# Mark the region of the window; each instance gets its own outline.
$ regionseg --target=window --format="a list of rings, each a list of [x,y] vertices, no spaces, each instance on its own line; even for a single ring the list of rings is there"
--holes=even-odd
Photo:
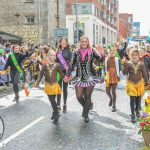
[[[79,4],[72,4],[71,8],[71,12],[74,16],[76,13],[76,6],[77,8],[77,14],[92,14],[92,5],[93,4],[89,3],[84,4],[86,3],[81,3]]]
[[[26,16],[26,24],[35,24],[35,16]]]
[[[34,3],[34,0],[26,0],[25,3]]]

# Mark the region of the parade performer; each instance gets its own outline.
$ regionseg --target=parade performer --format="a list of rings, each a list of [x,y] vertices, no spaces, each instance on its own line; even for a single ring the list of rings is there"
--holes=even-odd
[[[68,75],[68,74],[70,71],[70,67],[72,56],[72,52],[70,51],[70,47],[68,41],[68,39],[64,37],[62,38],[61,38],[58,44],[59,45],[57,53],[57,61],[60,65],[63,71],[64,75]],[[65,82],[61,80],[59,82],[61,89],[63,89],[63,112],[65,113],[67,110],[67,104],[68,88],[68,82]],[[61,95],[58,95],[57,97],[57,101],[58,109],[60,112],[61,108],[60,105],[61,99]]]
[[[43,76],[45,77],[45,85],[44,90],[45,92],[48,96],[50,102],[53,109],[53,114],[51,120],[53,120],[53,123],[56,124],[57,124],[57,123],[59,119],[59,112],[58,114],[56,99],[55,101],[56,95],[63,93],[62,92],[62,91],[58,83],[57,78],[57,72],[59,72],[60,77],[62,80],[64,76],[59,64],[57,63],[55,63],[56,58],[56,54],[55,51],[51,50],[48,55],[49,58],[48,63],[48,64],[43,65],[37,80],[35,84],[33,86],[37,87],[39,84]]]
[[[96,50],[91,48],[88,37],[83,36],[80,39],[79,47],[77,49],[74,53],[73,57],[72,68],[71,70],[74,70],[75,67],[77,67],[76,75],[72,81],[72,83],[75,87],[76,92],[76,96],[79,102],[82,106],[83,107],[83,111],[82,115],[84,118],[85,122],[89,122],[89,116],[88,116],[91,105],[91,96],[95,85],[100,82],[100,79],[97,77],[93,75],[93,59],[102,59],[102,54],[101,54]],[[104,52],[100,52],[103,53],[104,56]]]
[[[145,66],[148,78],[149,82],[150,80],[150,57],[147,56],[147,52],[145,47],[140,47],[139,52],[139,56],[140,60]],[[139,101],[139,109],[141,110],[142,109],[141,106],[141,98]]]
[[[127,75],[126,91],[128,96],[130,96],[130,106],[132,115],[131,116],[131,122],[134,123],[136,122],[135,117],[135,112],[137,117],[140,117],[139,108],[139,98],[140,100],[142,95],[143,96],[145,90],[144,89],[144,85],[148,85],[148,79],[146,71],[144,64],[139,61],[139,54],[138,50],[134,49],[133,48],[130,52],[129,57],[130,55],[130,61],[126,61],[126,59],[124,59],[121,61],[125,64],[124,65],[123,71],[122,71],[124,75]]]
[[[119,82],[120,78],[120,73],[121,67],[119,59],[116,57],[115,56],[116,51],[115,47],[110,47],[109,51],[108,56],[105,60],[105,66],[106,82],[106,92],[110,99],[109,106],[112,106],[112,112],[116,112],[116,91],[117,83]]]
[[[27,49],[25,54],[20,53],[19,50],[20,52],[20,47],[19,45],[15,45],[14,47],[13,45],[12,52],[9,56],[8,58],[5,66],[4,69],[5,71],[10,65],[10,73],[11,79],[13,86],[13,90],[15,94],[15,97],[13,101],[14,101],[18,102],[19,100],[19,85],[18,87],[19,81],[23,73],[22,66],[23,61],[27,56],[28,58],[28,49]]]

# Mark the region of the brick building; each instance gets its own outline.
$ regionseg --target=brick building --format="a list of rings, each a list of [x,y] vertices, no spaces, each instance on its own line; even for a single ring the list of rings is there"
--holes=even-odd
[[[7,36],[10,35],[14,35],[14,37],[18,37],[22,38],[25,43],[31,42],[36,43],[38,43],[51,44],[55,42],[54,29],[58,27],[63,27],[63,29],[66,25],[66,3],[65,5],[66,0],[12,0],[1,0],[1,2],[0,7],[1,5],[0,14],[0,32],[4,33],[0,35],[4,35],[5,32]]]
[[[104,44],[111,43],[117,40],[118,35],[119,21],[118,23],[119,18],[118,7],[118,0],[67,0],[67,10],[66,25],[69,31],[69,41],[71,44],[76,43],[80,36],[84,34],[84,35],[88,36],[90,40],[93,45],[100,44]]]
[[[132,36],[133,31],[132,33],[133,25],[133,14],[124,13],[120,13],[119,16],[119,34],[120,38],[128,39],[128,37]]]

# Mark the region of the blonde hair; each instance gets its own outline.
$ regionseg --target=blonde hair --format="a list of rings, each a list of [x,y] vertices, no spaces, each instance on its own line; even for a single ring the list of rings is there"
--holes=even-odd
[[[89,38],[86,36],[82,36],[80,39],[77,49],[79,49],[77,50],[81,49],[81,42],[84,38],[88,41],[88,45],[87,48],[92,48],[90,44]]]
[[[136,49],[131,49],[129,53],[130,60],[131,58],[133,53],[137,53],[135,54],[139,55],[139,51]]]

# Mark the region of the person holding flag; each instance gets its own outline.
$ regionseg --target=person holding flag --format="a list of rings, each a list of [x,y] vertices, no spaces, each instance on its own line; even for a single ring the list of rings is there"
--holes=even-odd
[[[26,53],[25,54],[18,52],[20,51],[20,47],[19,45],[15,45],[14,47],[13,45],[12,52],[11,54],[10,54],[8,58],[5,66],[4,69],[5,71],[9,66],[10,68],[10,73],[11,79],[13,86],[13,90],[15,94],[15,97],[13,101],[14,101],[18,102],[19,100],[19,88],[18,83],[19,85],[19,80],[22,78],[23,74],[22,65],[23,61],[27,56],[28,58],[28,49],[26,49]]]

